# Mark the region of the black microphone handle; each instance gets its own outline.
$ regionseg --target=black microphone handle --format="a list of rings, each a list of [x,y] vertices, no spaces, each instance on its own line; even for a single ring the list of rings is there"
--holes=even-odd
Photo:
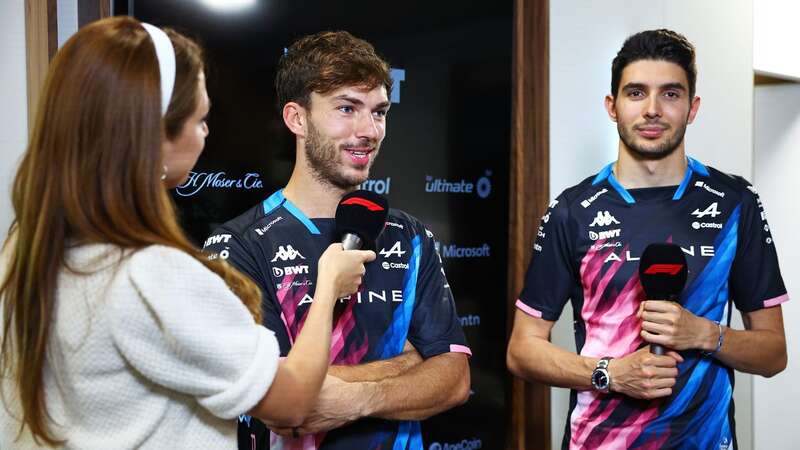
[[[342,237],[342,243],[344,250],[357,250],[361,249],[363,244],[363,240],[357,235],[352,233],[345,233]]]
[[[650,349],[651,354],[659,355],[663,355],[666,353],[666,349],[661,345],[657,344],[651,344]]]
[[[664,355],[667,351],[664,346],[663,346],[659,344],[651,344],[650,349],[651,354],[660,355]],[[670,295],[669,298],[670,301],[677,301],[678,299],[678,295]]]

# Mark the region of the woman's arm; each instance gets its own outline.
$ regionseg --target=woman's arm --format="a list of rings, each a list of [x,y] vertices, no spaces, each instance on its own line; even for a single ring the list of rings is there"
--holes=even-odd
[[[361,278],[365,272],[364,263],[374,260],[375,254],[370,251],[343,251],[341,244],[332,244],[319,260],[319,268],[315,293],[302,329],[298,335],[289,354],[280,364],[272,384],[262,399],[247,413],[262,420],[271,422],[283,427],[300,426],[313,408],[328,369],[332,326],[332,312],[337,299],[355,292],[361,283]]]

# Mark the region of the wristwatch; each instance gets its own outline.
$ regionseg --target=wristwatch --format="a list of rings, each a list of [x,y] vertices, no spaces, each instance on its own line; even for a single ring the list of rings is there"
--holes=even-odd
[[[613,359],[612,357],[603,357],[598,362],[591,376],[591,383],[595,390],[602,393],[608,393],[611,385],[611,377],[608,370],[609,361]]]

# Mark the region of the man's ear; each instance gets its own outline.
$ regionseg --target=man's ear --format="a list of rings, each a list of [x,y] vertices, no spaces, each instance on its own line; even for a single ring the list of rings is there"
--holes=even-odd
[[[604,103],[605,108],[610,118],[613,122],[617,122],[617,117],[615,107],[615,98],[610,94],[605,96]]]
[[[282,116],[285,124],[292,133],[299,137],[305,137],[306,132],[307,110],[296,102],[289,102],[284,105],[282,112]]]
[[[690,109],[687,120],[687,123],[690,124],[694,121],[698,112],[700,106],[701,100],[700,96],[695,96],[692,100],[690,104]]]

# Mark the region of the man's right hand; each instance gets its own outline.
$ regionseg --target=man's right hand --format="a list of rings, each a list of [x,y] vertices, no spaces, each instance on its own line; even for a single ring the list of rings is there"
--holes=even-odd
[[[373,251],[351,250],[343,250],[342,244],[336,243],[330,245],[320,258],[318,262],[318,287],[330,287],[334,294],[334,300],[340,298],[348,296],[356,292],[361,283],[365,270],[364,264],[373,260],[377,257]]]
[[[675,384],[678,373],[677,363],[683,362],[683,358],[677,353],[669,350],[665,355],[655,355],[650,352],[650,347],[646,346],[624,357],[611,360],[608,367],[611,380],[610,391],[620,393],[635,398],[648,400],[672,395],[672,388]]]

